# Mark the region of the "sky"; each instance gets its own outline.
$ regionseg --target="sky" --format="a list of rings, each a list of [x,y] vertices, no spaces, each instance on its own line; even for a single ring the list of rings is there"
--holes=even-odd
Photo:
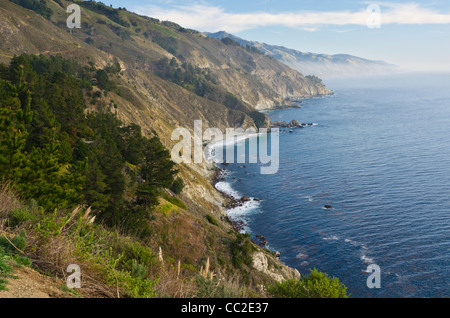
[[[147,0],[102,0],[106,4],[115,7],[125,7],[130,11],[162,20],[174,21],[184,27],[204,32],[226,31],[247,40],[259,41],[275,45],[279,45],[305,52],[328,54],[349,54],[373,60],[382,60],[412,71],[450,71],[450,1],[446,0],[416,1],[406,0],[386,1],[324,0]]]

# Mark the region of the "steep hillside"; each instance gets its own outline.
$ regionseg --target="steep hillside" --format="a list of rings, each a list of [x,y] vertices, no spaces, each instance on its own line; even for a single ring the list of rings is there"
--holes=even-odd
[[[268,125],[267,117],[254,110],[290,104],[292,99],[331,93],[322,83],[313,81],[275,60],[265,56],[219,40],[207,38],[202,34],[171,23],[140,16],[125,10],[114,9],[95,2],[78,2],[81,7],[81,29],[68,29],[66,25],[67,14],[66,9],[69,2],[63,1],[44,1],[52,13],[49,21],[41,15],[6,0],[1,0],[0,5],[0,61],[7,62],[13,55],[22,53],[56,55],[75,59],[81,63],[91,63],[100,69],[117,61],[122,71],[113,78],[117,88],[108,93],[105,101],[114,100],[118,117],[125,122],[134,122],[140,125],[146,133],[155,131],[169,149],[174,143],[170,138],[171,132],[177,127],[185,127],[192,130],[194,120],[203,120],[203,128],[216,127],[223,131],[227,127],[255,127]],[[186,195],[212,204],[211,208],[221,201],[215,190],[201,177],[212,177],[212,166],[199,165],[186,167],[182,172],[188,184]],[[96,109],[96,104],[87,104],[89,108]]]
[[[137,123],[146,137],[158,136],[166,148],[170,149],[176,142],[171,140],[171,132],[179,126],[193,131],[194,120],[203,120],[203,128],[216,127],[224,131],[228,127],[267,127],[269,118],[256,110],[291,104],[293,99],[331,93],[319,80],[308,78],[272,58],[229,42],[208,38],[202,34],[168,22],[162,22],[94,2],[77,2],[81,7],[81,29],[68,29],[66,25],[68,1],[35,1],[42,6],[31,10],[15,3],[27,2],[0,0],[0,62],[5,64],[0,69],[5,75],[8,71],[8,64],[14,56],[24,54],[50,56],[59,55],[82,66],[92,78],[76,79],[81,81],[86,113],[108,108],[125,124]],[[217,171],[214,165],[204,163],[196,165],[183,164],[176,166],[185,185],[183,192],[177,195],[169,191],[162,195],[152,215],[152,233],[144,242],[155,254],[160,247],[168,268],[178,260],[191,276],[197,274],[207,260],[216,275],[222,279],[235,278],[249,290],[264,292],[261,286],[267,282],[298,276],[298,272],[286,267],[270,252],[250,242],[249,238],[235,232],[223,209],[226,199],[211,185]],[[61,268],[48,269],[60,276]],[[128,163],[122,170],[137,169]],[[89,140],[79,138],[78,142],[90,144]],[[129,196],[133,196],[133,189],[126,189]],[[99,231],[100,241],[105,232]]]
[[[205,33],[207,36],[218,39],[229,38],[239,43],[243,46],[248,46],[254,48],[267,55],[281,62],[306,75],[313,75],[322,78],[368,75],[387,74],[400,71],[397,66],[381,61],[374,61],[346,54],[338,54],[332,55],[303,52],[281,46],[272,45],[265,43],[245,40],[223,31],[213,33]]]
[[[281,63],[256,53],[247,51],[233,45],[228,45],[221,41],[213,40],[195,31],[185,29],[178,25],[132,14],[124,10],[110,12],[108,7],[104,7],[93,2],[83,2],[83,9],[83,27],[73,32],[73,35],[85,40],[93,46],[112,54],[127,63],[133,68],[145,71],[154,71],[154,63],[162,58],[175,59],[178,64],[188,63],[199,70],[209,81],[215,83],[256,109],[267,108],[283,104],[289,104],[291,98],[298,98],[330,93],[325,86],[310,81],[300,74]],[[53,21],[60,25],[61,21],[54,14]]]

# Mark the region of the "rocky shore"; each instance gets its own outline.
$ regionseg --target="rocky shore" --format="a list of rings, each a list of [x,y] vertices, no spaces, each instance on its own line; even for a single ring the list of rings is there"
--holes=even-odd
[[[215,189],[224,197],[224,208],[227,210],[237,207],[241,206],[250,199],[246,196],[245,196],[238,200],[229,194],[222,191],[216,188],[216,184],[221,181],[225,180],[226,170],[216,166],[216,170],[212,180],[212,184]],[[240,220],[233,220],[227,216],[226,221],[230,223],[235,231],[239,232],[243,231],[246,225],[244,221]]]
[[[224,208],[227,210],[242,206],[247,202],[252,201],[261,201],[257,198],[249,198],[248,196],[244,196],[239,199],[237,199],[230,195],[216,188],[215,185],[219,182],[225,180],[226,174],[226,169],[216,167],[216,172],[212,180],[212,184],[223,197],[225,198],[224,203]],[[245,228],[246,224],[243,220],[233,220],[227,216],[227,221],[231,224],[234,230],[238,232],[242,232]],[[269,243],[264,236],[257,234],[253,240],[252,238],[253,243],[263,248]],[[277,252],[275,255],[278,257],[281,255]]]
[[[296,120],[292,120],[292,121],[288,123],[285,121],[277,121],[271,122],[271,128],[304,128],[308,126],[312,126],[315,124],[313,123],[300,123]]]

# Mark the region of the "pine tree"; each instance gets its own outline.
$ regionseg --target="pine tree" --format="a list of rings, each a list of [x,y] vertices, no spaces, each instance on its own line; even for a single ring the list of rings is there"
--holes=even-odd
[[[96,159],[88,159],[87,167],[84,172],[85,177],[85,181],[83,185],[83,191],[84,199],[89,206],[91,206],[94,212],[101,212],[106,210],[108,206],[108,202],[111,194],[107,194],[108,186],[105,180],[106,176],[102,172],[100,167]]]
[[[70,173],[71,166],[60,164],[59,142],[56,138],[56,128],[51,128],[49,133],[52,137],[41,147],[32,147],[31,151],[26,151],[27,140],[29,136],[27,129],[31,124],[33,116],[30,110],[31,100],[31,92],[25,89],[26,85],[19,79],[16,86],[3,80],[0,85],[0,176],[13,182],[14,186],[24,197],[37,199],[40,204],[46,208],[52,209],[56,207],[64,208],[71,207],[81,199],[78,191],[82,179]]]
[[[172,184],[174,180],[174,176],[178,171],[173,169],[176,164],[171,159],[169,151],[163,146],[158,137],[154,137],[147,141],[147,146],[145,147],[144,158],[141,170],[142,175],[147,184],[160,188],[169,188]]]
[[[171,161],[169,151],[163,146],[158,137],[154,137],[151,139],[146,141],[146,145],[144,153],[144,158],[141,167],[141,173],[145,183],[139,185],[137,192],[137,204],[151,206],[158,204],[159,188],[168,188],[174,183],[174,175],[178,172],[172,168],[176,165]]]
[[[25,147],[27,136],[26,126],[31,122],[32,114],[29,109],[31,100],[29,92],[26,92],[27,99],[23,106],[18,96],[26,89],[24,85],[20,83],[16,85],[1,80],[0,85],[0,173],[4,178],[13,180],[19,178],[22,173],[22,168],[26,165],[27,157],[23,151]]]
[[[81,199],[80,191],[83,179],[75,174],[70,164],[62,165],[60,162],[59,142],[54,138],[51,142],[47,144],[42,148],[34,147],[30,154],[26,165],[22,169],[22,173],[18,181],[18,184],[22,192],[28,197],[36,199],[40,205],[51,210],[55,208],[73,208]]]

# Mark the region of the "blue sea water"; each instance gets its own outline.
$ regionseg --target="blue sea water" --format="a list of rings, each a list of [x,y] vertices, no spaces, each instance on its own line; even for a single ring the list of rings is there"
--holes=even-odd
[[[269,243],[267,247],[281,253],[281,261],[305,274],[314,267],[340,279],[347,287],[353,297],[445,297],[450,295],[450,74],[411,74],[357,79],[328,80],[325,84],[336,93],[331,96],[303,100],[300,109],[286,109],[267,112],[271,120],[289,121],[295,119],[301,122],[318,124],[302,129],[280,132],[280,169],[275,175],[261,175],[259,166],[254,164],[232,164],[226,167],[228,175],[216,186],[237,196],[244,195],[262,200],[249,202],[244,206],[228,211],[231,217],[246,221],[246,229],[252,236],[263,235]],[[366,271],[369,264],[377,264],[381,269],[381,289],[369,289],[366,284],[368,275]],[[331,210],[323,209],[324,205],[333,205]]]

